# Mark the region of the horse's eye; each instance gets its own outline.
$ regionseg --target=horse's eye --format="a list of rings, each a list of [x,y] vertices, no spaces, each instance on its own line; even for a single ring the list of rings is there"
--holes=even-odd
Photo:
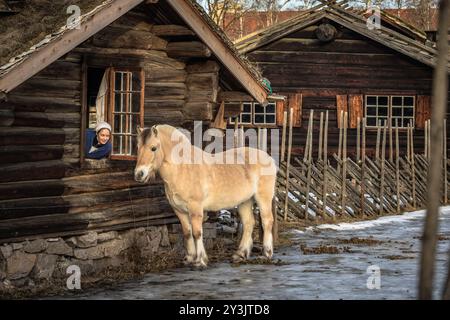
[[[157,146],[156,148],[155,146],[151,148],[151,151],[155,152],[157,150]]]

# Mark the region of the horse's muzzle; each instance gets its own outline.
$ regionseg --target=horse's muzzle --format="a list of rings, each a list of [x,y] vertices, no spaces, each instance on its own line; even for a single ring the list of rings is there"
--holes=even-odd
[[[135,181],[140,182],[144,182],[144,174],[143,170],[138,170],[140,171],[135,171],[134,177]]]
[[[146,183],[150,180],[155,178],[155,172],[150,170],[145,170],[139,169],[141,170],[135,170],[135,172],[134,177],[135,181],[142,183]]]

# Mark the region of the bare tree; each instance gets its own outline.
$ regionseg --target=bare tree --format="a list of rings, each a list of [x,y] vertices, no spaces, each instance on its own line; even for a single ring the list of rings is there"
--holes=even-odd
[[[256,9],[259,5],[259,0],[205,0],[205,5],[207,9],[208,13],[213,20],[215,22],[225,30],[232,24],[243,16],[248,12]]]
[[[436,14],[437,0],[405,0],[405,5],[409,8],[414,9],[413,14],[413,18],[416,26],[423,30],[429,30],[433,28],[432,22],[434,19]]]
[[[287,5],[292,2],[294,1],[292,0],[259,0],[259,5],[257,9],[261,11],[265,12],[265,22],[264,24],[266,27],[275,24],[278,20],[278,13]]]
[[[439,12],[439,33],[437,45],[438,51],[437,61],[433,76],[432,116],[431,121],[431,155],[428,184],[427,211],[423,234],[421,258],[421,266],[419,284],[419,299],[432,299],[432,294],[436,251],[440,198],[441,197],[440,182],[442,175],[441,157],[443,138],[443,119],[445,119],[445,115],[447,104],[448,76],[448,43],[447,34],[449,26],[450,0],[441,0]]]

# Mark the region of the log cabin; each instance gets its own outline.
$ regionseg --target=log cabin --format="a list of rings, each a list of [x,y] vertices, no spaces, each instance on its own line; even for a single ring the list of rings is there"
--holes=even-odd
[[[144,226],[169,224],[177,221],[165,197],[161,180],[142,187],[132,179],[136,152],[135,134],[137,125],[146,126],[163,123],[192,129],[193,120],[201,120],[205,124],[211,123],[223,97],[229,91],[235,94],[250,95],[255,101],[265,104],[269,91],[258,71],[236,51],[233,45],[196,2],[191,0],[73,0],[70,7],[61,2],[36,0],[21,3],[22,7],[2,10],[0,22],[0,82],[0,244],[38,238],[61,237],[84,234],[89,231],[104,232]],[[84,148],[86,131],[100,120],[108,121],[112,126],[112,153],[108,159],[97,160],[85,159]]]
[[[377,125],[386,121],[393,127],[397,121],[400,130],[400,142],[404,153],[406,149],[406,133],[402,134],[402,130],[411,122],[414,127],[414,144],[416,152],[424,152],[424,131],[425,121],[430,118],[432,78],[436,55],[435,43],[428,40],[425,33],[409,25],[399,18],[381,11],[380,16],[380,28],[369,29],[367,22],[371,14],[348,7],[345,1],[323,1],[322,3],[283,22],[255,32],[235,41],[236,46],[240,52],[247,55],[248,59],[255,63],[277,94],[287,96],[287,104],[278,108],[272,124],[282,125],[283,110],[294,108],[293,152],[302,154],[306,142],[307,122],[311,110],[314,110],[314,139],[318,139],[320,112],[329,111],[329,126],[328,149],[329,154],[338,153],[340,117],[341,111],[348,112],[348,150],[350,157],[356,153],[356,130],[358,118],[367,117],[367,138],[366,151],[369,156],[374,154],[377,131]],[[247,109],[240,116],[241,123],[249,123],[253,121],[248,115],[255,111],[249,96]],[[317,148],[313,153],[317,155]]]

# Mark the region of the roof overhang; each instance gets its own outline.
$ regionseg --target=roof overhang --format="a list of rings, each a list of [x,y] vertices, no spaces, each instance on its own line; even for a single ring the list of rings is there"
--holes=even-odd
[[[236,45],[240,52],[247,54],[282,38],[288,35],[311,25],[324,18],[326,18],[382,45],[430,67],[434,68],[436,61],[437,52],[435,48],[427,46],[416,40],[410,39],[382,26],[380,30],[370,30],[358,20],[362,18],[353,16],[350,17],[344,16],[339,12],[327,8],[316,12],[312,12],[309,16],[306,15],[298,17],[292,19],[292,22],[288,21],[281,23],[283,26],[277,30],[275,25],[273,28],[277,31],[273,31],[268,28],[262,31],[261,34],[256,33],[236,41]],[[447,70],[450,74],[450,65]]]
[[[71,50],[105,27],[140,3],[145,0],[124,0],[120,1],[111,1],[108,3],[100,5],[99,9],[93,9],[94,13],[90,15],[88,14],[82,18],[79,28],[69,28],[53,41],[36,50],[22,61],[13,67],[6,73],[0,77],[0,91],[7,93],[9,92],[28,79]]]
[[[80,28],[67,28],[54,39],[34,50],[21,61],[16,63],[0,76],[0,92],[8,93],[22,83],[77,46],[127,12],[145,0],[111,0],[96,8],[89,13],[81,17]],[[262,83],[256,78],[245,64],[210,26],[190,1],[180,0],[166,0],[172,7],[210,49],[220,61],[252,96],[260,103],[266,103],[268,94]]]

